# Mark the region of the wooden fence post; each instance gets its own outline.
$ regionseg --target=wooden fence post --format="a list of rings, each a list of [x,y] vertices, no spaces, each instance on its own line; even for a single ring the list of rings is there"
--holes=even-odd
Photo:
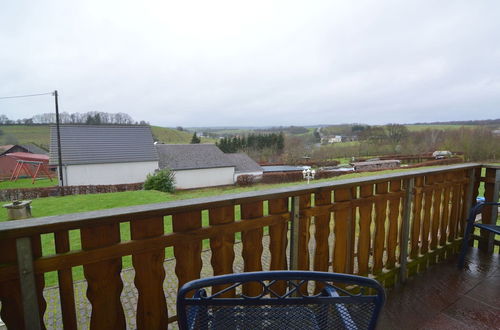
[[[33,263],[33,257],[31,243],[31,238],[27,237],[23,237],[16,240],[16,246],[18,262],[20,281],[25,323],[26,329],[41,329],[41,322],[39,310]]]
[[[490,167],[486,169],[485,188],[485,200],[488,201],[494,202],[498,201],[500,192],[500,168],[496,167]],[[481,229],[481,239],[479,242],[479,249],[487,253],[492,253],[494,245],[494,239],[495,235],[492,233]],[[484,206],[482,214],[482,223],[489,224],[495,224],[497,219],[498,213],[498,207]]]
[[[461,234],[463,236],[467,218],[471,207],[475,204],[473,200],[474,200],[477,195],[476,182],[476,171],[480,171],[480,169],[474,169],[474,168],[467,171],[468,181],[467,187],[465,193],[465,198],[461,218],[462,227]]]
[[[401,229],[400,252],[400,256],[399,260],[400,266],[400,270],[399,283],[405,283],[408,277],[407,267],[408,257],[408,250],[410,230],[410,219],[411,215],[412,203],[414,196],[414,191],[415,180],[414,178],[404,179],[405,194],[402,217]]]
[[[300,206],[300,196],[293,196],[292,199],[291,219],[290,234],[290,241],[289,266],[290,270],[298,270],[298,252],[299,244],[298,246],[299,234],[299,228]]]

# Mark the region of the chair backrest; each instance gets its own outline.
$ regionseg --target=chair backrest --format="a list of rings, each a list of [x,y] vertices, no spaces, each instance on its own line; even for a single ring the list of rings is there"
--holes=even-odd
[[[485,206],[500,206],[500,202],[492,202],[480,201],[470,209],[469,214],[467,220],[468,223],[474,223],[476,218],[476,215],[480,213],[484,207]]]
[[[267,272],[253,272],[225,275],[196,280],[185,284],[179,291],[177,302],[178,325],[182,329],[250,329],[254,328],[285,329],[374,329],[382,306],[385,300],[385,292],[378,282],[372,279],[353,275],[310,271],[271,271]]]

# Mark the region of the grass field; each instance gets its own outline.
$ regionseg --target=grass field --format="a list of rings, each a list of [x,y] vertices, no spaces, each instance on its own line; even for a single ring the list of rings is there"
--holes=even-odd
[[[190,143],[192,137],[192,133],[186,131],[182,131],[174,129],[165,128],[157,126],[151,126],[152,132],[154,137],[162,143],[180,144],[185,143]]]
[[[0,137],[0,145],[11,144],[23,144],[34,143],[48,150],[49,146],[50,132],[49,125],[35,125],[31,126],[25,125],[1,125],[0,129],[3,133]]]
[[[466,127],[471,128],[477,127],[477,125],[405,125],[409,131],[419,131],[428,129],[445,130],[458,129],[462,127]]]
[[[29,178],[19,179],[16,181],[9,181],[8,179],[0,182],[0,190],[8,189],[23,188],[36,188],[56,186],[58,185],[58,179],[53,175],[52,181],[47,178],[40,178],[36,179],[34,183],[32,183],[32,179]]]

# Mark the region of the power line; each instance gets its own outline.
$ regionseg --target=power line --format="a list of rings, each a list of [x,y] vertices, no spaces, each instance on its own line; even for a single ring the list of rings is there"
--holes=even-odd
[[[22,95],[10,96],[6,96],[0,97],[0,99],[8,99],[19,98],[30,97],[46,95],[53,95],[54,92],[48,92],[48,93],[30,94]]]

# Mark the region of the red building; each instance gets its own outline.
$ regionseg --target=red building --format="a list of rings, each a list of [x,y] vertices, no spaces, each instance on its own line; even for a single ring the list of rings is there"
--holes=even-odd
[[[19,160],[34,162],[40,162],[48,164],[49,156],[40,154],[35,154],[24,152],[14,152],[6,154],[0,156],[0,179],[5,180],[10,178],[15,168],[18,161]],[[39,173],[39,176],[46,176],[42,173]],[[26,175],[23,172],[22,175]]]

